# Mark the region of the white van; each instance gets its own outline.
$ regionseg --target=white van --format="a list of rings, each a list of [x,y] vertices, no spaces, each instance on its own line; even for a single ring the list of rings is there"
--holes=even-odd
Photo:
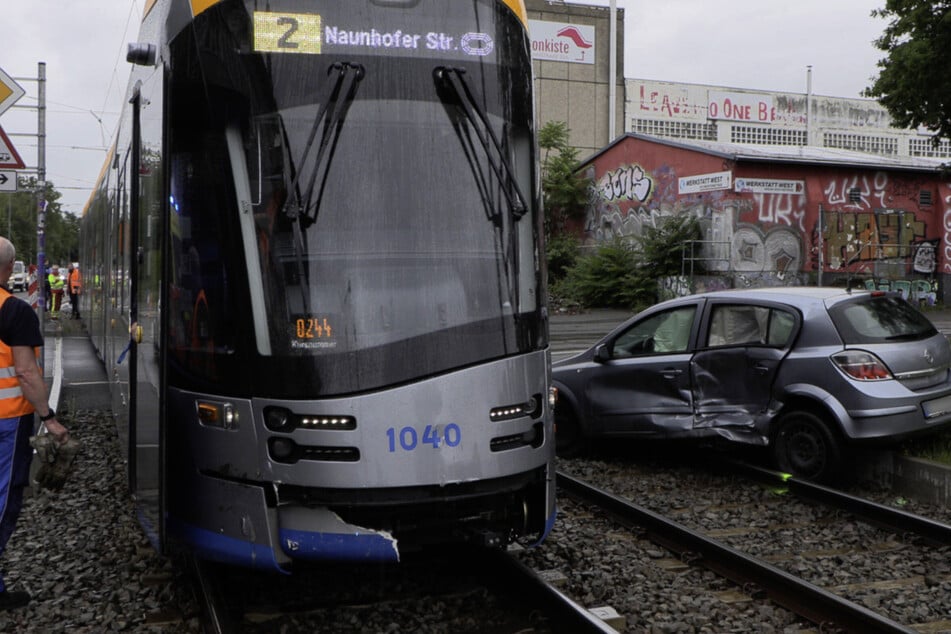
[[[27,274],[25,265],[23,261],[15,261],[13,267],[13,272],[10,281],[10,285],[13,292],[23,291],[27,290]]]

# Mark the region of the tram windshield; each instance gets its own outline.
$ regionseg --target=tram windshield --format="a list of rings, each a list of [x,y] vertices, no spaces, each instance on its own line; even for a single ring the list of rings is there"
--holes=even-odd
[[[196,136],[172,125],[172,154],[189,162],[172,168],[173,208],[180,216],[210,196],[193,188],[195,170],[208,169],[210,182],[229,172],[231,184],[215,203],[230,201],[237,227],[226,246],[248,276],[248,318],[253,325],[251,341],[235,341],[225,348],[251,345],[264,360],[314,359],[311,371],[333,366],[321,383],[333,393],[368,389],[536,348],[543,343],[540,263],[530,64],[523,26],[504,3],[493,0],[448,3],[426,0],[277,1],[261,10],[250,0],[220,3],[194,20],[195,37],[182,44],[181,61],[193,69],[172,76],[182,94],[200,79],[207,123],[220,131],[198,149]],[[176,252],[195,253],[185,245],[201,223],[180,218]],[[180,113],[182,126],[195,119],[194,95]]]

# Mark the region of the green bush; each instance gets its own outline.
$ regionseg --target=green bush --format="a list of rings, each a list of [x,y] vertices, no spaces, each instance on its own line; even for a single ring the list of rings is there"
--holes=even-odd
[[[951,432],[946,431],[934,435],[918,438],[908,440],[902,443],[899,450],[905,455],[927,459],[946,464],[951,464]]]
[[[548,252],[551,284],[549,293],[560,301],[585,307],[613,307],[637,310],[647,307],[659,301],[659,281],[665,277],[681,275],[684,267],[684,248],[688,241],[699,239],[702,235],[699,222],[694,215],[667,216],[658,227],[647,227],[642,235],[634,237],[633,243],[617,239],[613,242],[599,246],[593,255],[581,256],[574,252],[575,264],[568,264],[569,260],[560,250],[568,250],[568,245],[553,243]],[[694,272],[703,272],[703,266],[694,266]]]
[[[638,264],[638,256],[629,244],[617,240],[612,243],[600,246],[593,255],[580,257],[574,266],[568,269],[566,276],[556,287],[556,291],[567,301],[587,307],[610,307],[632,309],[642,308],[656,301],[656,280],[649,278],[643,269]]]
[[[578,240],[570,235],[558,235],[548,239],[546,245],[546,252],[549,280],[553,284],[565,277],[569,269],[575,265],[579,257],[580,250]]]
[[[701,239],[702,234],[698,218],[689,214],[665,217],[658,227],[646,227],[643,234],[634,238],[640,251],[642,261],[649,274],[656,279],[682,274],[684,267],[684,251],[690,241]],[[705,270],[700,261],[694,263],[693,272],[699,274]]]

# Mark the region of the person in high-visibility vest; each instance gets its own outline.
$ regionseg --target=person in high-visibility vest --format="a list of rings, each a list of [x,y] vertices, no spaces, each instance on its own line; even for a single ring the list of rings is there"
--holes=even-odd
[[[59,274],[59,267],[54,264],[48,277],[50,285],[51,297],[52,297],[50,315],[52,319],[58,319],[58,317],[65,285]]]
[[[70,265],[67,279],[67,283],[73,319],[80,319],[79,306],[79,298],[82,288],[82,277],[80,272],[78,263]]]
[[[30,464],[34,453],[29,441],[34,429],[34,413],[38,414],[47,431],[56,443],[63,444],[69,440],[69,431],[57,421],[55,411],[49,406],[46,384],[37,359],[43,340],[37,315],[29,304],[11,294],[6,286],[12,273],[16,254],[13,244],[5,238],[0,237],[0,466],[0,555],[4,552],[21,510],[24,490],[30,480]],[[28,592],[9,590],[0,576],[0,611],[26,606],[31,598]]]

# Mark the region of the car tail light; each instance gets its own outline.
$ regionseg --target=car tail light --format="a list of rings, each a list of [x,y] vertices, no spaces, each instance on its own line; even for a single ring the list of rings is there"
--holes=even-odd
[[[863,351],[847,350],[831,356],[834,363],[844,372],[853,379],[865,381],[872,381],[892,379],[892,375],[888,369],[878,357],[871,353]]]

